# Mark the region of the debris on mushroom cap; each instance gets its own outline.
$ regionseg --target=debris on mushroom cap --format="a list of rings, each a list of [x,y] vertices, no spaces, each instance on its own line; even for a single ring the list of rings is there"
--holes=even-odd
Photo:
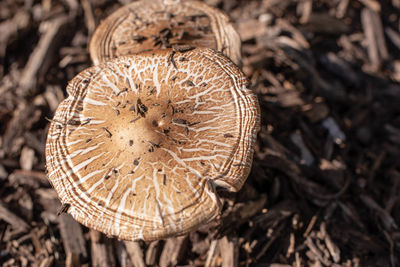
[[[245,181],[251,168],[255,138],[259,128],[259,109],[256,97],[246,86],[247,80],[237,66],[219,52],[204,48],[196,48],[185,52],[175,52],[171,49],[157,50],[124,57],[120,57],[85,70],[75,77],[67,87],[68,97],[60,104],[50,126],[46,147],[46,161],[49,179],[64,204],[69,204],[68,212],[78,221],[85,225],[110,235],[129,240],[153,240],[186,233],[215,218],[220,213],[220,203],[215,190],[216,184],[234,191],[239,190]]]
[[[161,0],[155,0],[151,1],[137,1],[124,6],[113,13],[102,22],[96,30],[90,42],[90,54],[94,64],[98,64],[105,60],[119,56],[132,54],[143,51],[164,48],[169,48],[176,44],[184,44],[199,47],[207,47],[220,51],[227,56],[234,62],[239,65],[241,61],[241,44],[239,36],[229,21],[228,16],[218,10],[198,1],[178,0],[173,1]]]

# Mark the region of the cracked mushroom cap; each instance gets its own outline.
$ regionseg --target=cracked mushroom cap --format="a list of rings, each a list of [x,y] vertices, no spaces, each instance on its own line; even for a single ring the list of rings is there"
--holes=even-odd
[[[48,176],[62,203],[68,206],[68,212],[80,223],[109,235],[129,240],[142,239],[146,241],[184,234],[215,218],[220,213],[220,202],[214,188],[218,185],[233,191],[239,190],[247,178],[251,167],[254,143],[259,126],[259,109],[256,97],[246,86],[247,80],[239,68],[223,55],[210,49],[197,48],[187,51],[176,52],[171,49],[157,50],[119,58],[84,70],[71,81],[67,87],[68,97],[59,106],[50,126],[46,147],[46,156]]]
[[[183,44],[214,49],[220,51],[227,56],[234,62],[239,65],[241,60],[241,54],[240,50],[241,44],[239,36],[229,21],[229,17],[217,9],[211,7],[202,2],[186,0],[154,0],[150,1],[141,1],[133,2],[120,8],[105,19],[97,28],[90,42],[90,55],[95,65],[111,58],[137,53],[143,51],[170,47],[175,44]]]

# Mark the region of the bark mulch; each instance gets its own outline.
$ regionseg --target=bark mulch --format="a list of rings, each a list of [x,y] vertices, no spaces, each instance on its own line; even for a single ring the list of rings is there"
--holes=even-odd
[[[66,95],[65,86],[77,73],[91,65],[87,46],[96,25],[109,14],[128,1],[90,0],[2,0],[0,4],[0,266],[288,266],[400,266],[400,0],[297,0],[266,0],[262,1],[210,0],[205,1],[223,10],[231,16],[242,39],[243,68],[259,98],[262,114],[262,126],[258,138],[252,172],[243,189],[237,193],[220,192],[224,205],[220,224],[208,225],[186,236],[148,243],[119,241],[83,227],[66,214],[56,215],[61,204],[46,178],[44,149],[48,125],[58,104]]]

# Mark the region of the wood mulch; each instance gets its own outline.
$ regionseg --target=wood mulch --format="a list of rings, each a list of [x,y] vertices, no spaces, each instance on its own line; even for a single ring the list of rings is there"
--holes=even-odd
[[[66,214],[56,216],[61,204],[46,178],[44,149],[48,124],[58,104],[66,95],[65,88],[68,81],[91,64],[87,48],[90,37],[99,21],[128,1],[90,0],[5,0],[0,2],[0,265],[6,266],[276,266],[400,266],[400,0],[300,0],[266,0],[262,1],[210,0],[205,1],[222,9],[230,15],[242,39],[243,68],[259,98],[262,114],[262,127],[258,137],[252,173],[240,193],[219,192],[225,205],[219,222],[206,226],[186,236],[148,243],[119,241],[83,227]]]

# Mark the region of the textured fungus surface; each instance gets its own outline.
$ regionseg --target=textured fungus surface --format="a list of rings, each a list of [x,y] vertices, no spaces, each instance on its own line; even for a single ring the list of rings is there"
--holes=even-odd
[[[250,171],[253,153],[253,147],[258,129],[259,115],[257,100],[251,91],[246,88],[247,80],[239,69],[227,58],[209,49],[197,48],[183,52],[177,52],[170,49],[153,51],[116,59],[85,70],[75,77],[67,87],[69,96],[59,106],[50,127],[46,148],[46,159],[49,178],[63,204],[68,205],[68,212],[77,220],[85,225],[110,235],[129,240],[152,240],[185,233],[204,223],[213,219],[219,214],[220,206],[214,185],[219,185],[235,191],[241,188]]]
[[[237,64],[240,64],[240,39],[229,20],[228,16],[218,10],[198,1],[160,0],[154,0],[152,1],[140,1],[134,2],[119,9],[104,20],[99,26],[94,34],[90,44],[90,52],[92,60],[96,64],[108,59],[116,57],[159,48],[168,48],[175,44],[183,44],[211,48],[222,52]]]

